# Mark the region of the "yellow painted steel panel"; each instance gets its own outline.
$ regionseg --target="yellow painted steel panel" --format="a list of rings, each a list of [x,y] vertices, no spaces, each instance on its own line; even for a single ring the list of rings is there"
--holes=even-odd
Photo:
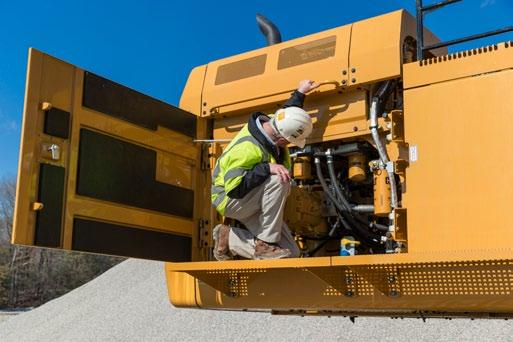
[[[512,181],[513,156],[508,150],[513,129],[513,98],[506,90],[513,87],[513,70],[478,75],[407,90],[405,94],[405,127],[406,141],[412,146],[416,146],[417,161],[411,161],[408,170],[407,190],[402,204],[408,209],[408,230],[409,252],[430,252],[503,248],[510,248],[513,243],[513,236],[507,219],[513,208],[513,189],[510,185]],[[416,66],[409,71],[426,73],[425,67]],[[463,58],[460,63],[470,62]]]
[[[34,243],[36,213],[30,210],[31,206],[37,199],[39,165],[38,161],[42,160],[46,163],[63,167],[68,164],[69,148],[69,140],[43,134],[44,118],[44,113],[41,106],[43,102],[49,102],[56,108],[69,111],[71,106],[73,92],[74,70],[73,66],[44,54],[34,49],[29,49],[29,65],[27,71],[27,84],[26,88],[18,173],[13,235],[12,239],[13,243],[29,245]],[[48,145],[57,144],[61,150],[61,158],[57,161],[48,160],[42,153],[42,144]]]
[[[391,13],[357,22],[353,24],[351,35],[350,66],[350,75],[349,80],[349,85],[365,83],[376,80],[396,77],[400,75],[401,71],[401,20],[403,15],[403,11],[398,11]]]
[[[363,135],[368,133],[366,92],[355,90],[354,91],[329,93],[322,96],[308,96],[304,108],[312,118],[313,124],[313,131],[307,140],[307,144],[333,140]],[[247,122],[250,113],[248,112],[243,115],[233,116],[229,116],[225,118],[216,119],[214,123],[214,139],[232,139]],[[264,113],[273,114],[275,108],[270,108],[267,111],[263,109]]]
[[[202,90],[207,66],[203,65],[192,69],[190,73],[180,99],[180,108],[199,116],[202,114]]]
[[[512,68],[513,50],[513,42],[506,42],[494,45],[477,48],[471,50],[454,53],[424,60],[420,62],[409,63],[404,65],[404,88],[412,88],[453,79],[466,77],[483,73],[493,72]]]
[[[298,259],[294,268],[281,260],[219,263],[166,264],[168,283],[170,293],[183,291],[182,296],[173,295],[178,304],[206,308],[256,309],[291,310],[299,312],[306,310],[314,314],[323,314],[351,312],[358,314],[392,314],[396,316],[422,316],[436,313],[441,316],[477,316],[491,313],[497,316],[510,316],[513,310],[513,264],[511,249],[475,252],[402,254],[347,257],[332,257],[332,264],[328,266]],[[196,290],[196,302],[191,299],[191,292]],[[197,279],[195,285],[191,281],[191,276]]]
[[[400,10],[354,23],[352,27],[350,52],[349,59],[349,78],[348,82],[349,86],[358,86],[362,84],[372,82],[399,77],[402,73],[403,55],[403,43],[406,37],[416,37],[416,22],[414,17],[405,10]],[[425,29],[424,34],[425,44],[432,44],[440,41],[429,30]],[[430,51],[435,55],[439,55],[446,52],[445,48]]]
[[[193,138],[158,125],[155,131],[83,106],[84,71],[31,48],[29,59],[23,129],[20,156],[19,174],[13,238],[15,244],[34,245],[36,213],[30,206],[38,199],[39,167],[41,163],[50,164],[62,167],[65,171],[64,200],[62,212],[61,249],[72,249],[74,219],[78,218],[138,228],[144,230],[172,233],[197,239],[196,227],[202,215],[203,203],[206,198],[203,185],[208,174],[202,170],[200,165],[202,146],[193,142]],[[189,218],[123,204],[81,196],[76,193],[79,161],[80,132],[82,127],[155,152],[156,156],[156,174],[146,176],[155,178],[156,182],[160,181],[192,190],[201,189],[194,197],[193,217]],[[41,108],[44,101],[56,108],[70,112],[70,136],[66,139],[55,137],[43,133],[45,113]],[[47,152],[41,148],[53,144],[60,146],[61,156],[58,160],[52,160]],[[206,128],[205,123],[198,120],[197,135],[200,139],[205,137]],[[198,247],[197,242],[193,242],[193,249]],[[192,251],[193,255],[197,257],[197,251]]]
[[[209,116],[213,114],[217,117],[228,113],[236,115],[242,110],[247,112],[254,108],[285,101],[291,92],[295,90],[299,81],[307,78],[319,81],[335,81],[340,85],[341,80],[346,78],[342,72],[347,70],[351,24],[337,28],[329,30],[227,58],[212,62],[208,64],[203,91],[203,100],[205,115]],[[216,85],[216,78],[220,67],[243,60],[247,60],[262,55],[266,55],[265,73]],[[305,60],[302,65],[296,60],[289,62],[298,65],[278,68],[279,61],[289,52],[291,48],[297,49],[297,55],[293,58]],[[331,91],[335,88],[333,84],[328,84],[320,87],[318,92]],[[326,39],[334,39],[335,45],[334,55],[330,52],[332,48],[329,44],[324,44]],[[320,39],[323,43],[316,45]],[[319,54],[324,58],[318,59]]]

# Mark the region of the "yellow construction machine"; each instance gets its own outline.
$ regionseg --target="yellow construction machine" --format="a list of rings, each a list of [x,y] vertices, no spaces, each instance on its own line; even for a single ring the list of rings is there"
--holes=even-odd
[[[513,212],[513,155],[506,150],[513,130],[513,43],[506,42],[447,55],[447,46],[465,39],[443,43],[423,27],[422,18],[432,6],[419,4],[417,18],[401,10],[219,60],[192,69],[177,108],[33,49],[29,58],[13,243],[166,261],[165,266],[170,300],[175,306],[235,310],[265,310],[276,314],[414,317],[490,317],[507,318],[513,316],[513,233],[506,218]],[[211,173],[218,157],[254,111],[274,113],[304,77],[322,82],[320,87],[306,98],[305,109],[314,119],[314,129],[304,149],[291,147],[294,184],[284,216],[301,250],[302,257],[276,260],[234,260],[219,262],[212,257],[212,228],[224,219],[217,214],[210,201]]]

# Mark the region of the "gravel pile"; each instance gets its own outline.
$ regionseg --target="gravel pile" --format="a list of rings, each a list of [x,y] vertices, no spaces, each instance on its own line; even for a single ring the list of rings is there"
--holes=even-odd
[[[342,317],[316,317],[272,316],[266,313],[230,312],[208,310],[178,309],[171,306],[168,301],[163,264],[159,262],[130,259],[118,265],[92,281],[75,290],[36,309],[10,318],[0,324],[0,341],[39,341],[160,341],[193,340],[224,341],[304,341],[316,340],[331,341],[435,341],[509,341],[513,335],[513,322],[501,320],[450,320],[430,319],[425,323],[417,319],[357,318],[355,324]]]

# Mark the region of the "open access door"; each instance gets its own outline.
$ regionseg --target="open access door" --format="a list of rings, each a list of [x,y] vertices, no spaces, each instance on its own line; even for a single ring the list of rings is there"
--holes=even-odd
[[[31,48],[29,58],[17,189],[13,243],[19,244],[168,261],[190,261],[197,248],[196,240],[198,221],[196,210],[205,198],[201,177],[201,145],[193,142],[197,136],[202,138],[204,126],[195,115],[78,68]]]

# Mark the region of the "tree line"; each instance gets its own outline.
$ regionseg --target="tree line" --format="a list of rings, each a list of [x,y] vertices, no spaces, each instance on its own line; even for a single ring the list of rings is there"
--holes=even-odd
[[[122,258],[57,250],[11,245],[16,185],[15,177],[7,177],[0,180],[0,308],[13,308],[36,307],[52,299],[60,296],[89,281],[124,259]]]

